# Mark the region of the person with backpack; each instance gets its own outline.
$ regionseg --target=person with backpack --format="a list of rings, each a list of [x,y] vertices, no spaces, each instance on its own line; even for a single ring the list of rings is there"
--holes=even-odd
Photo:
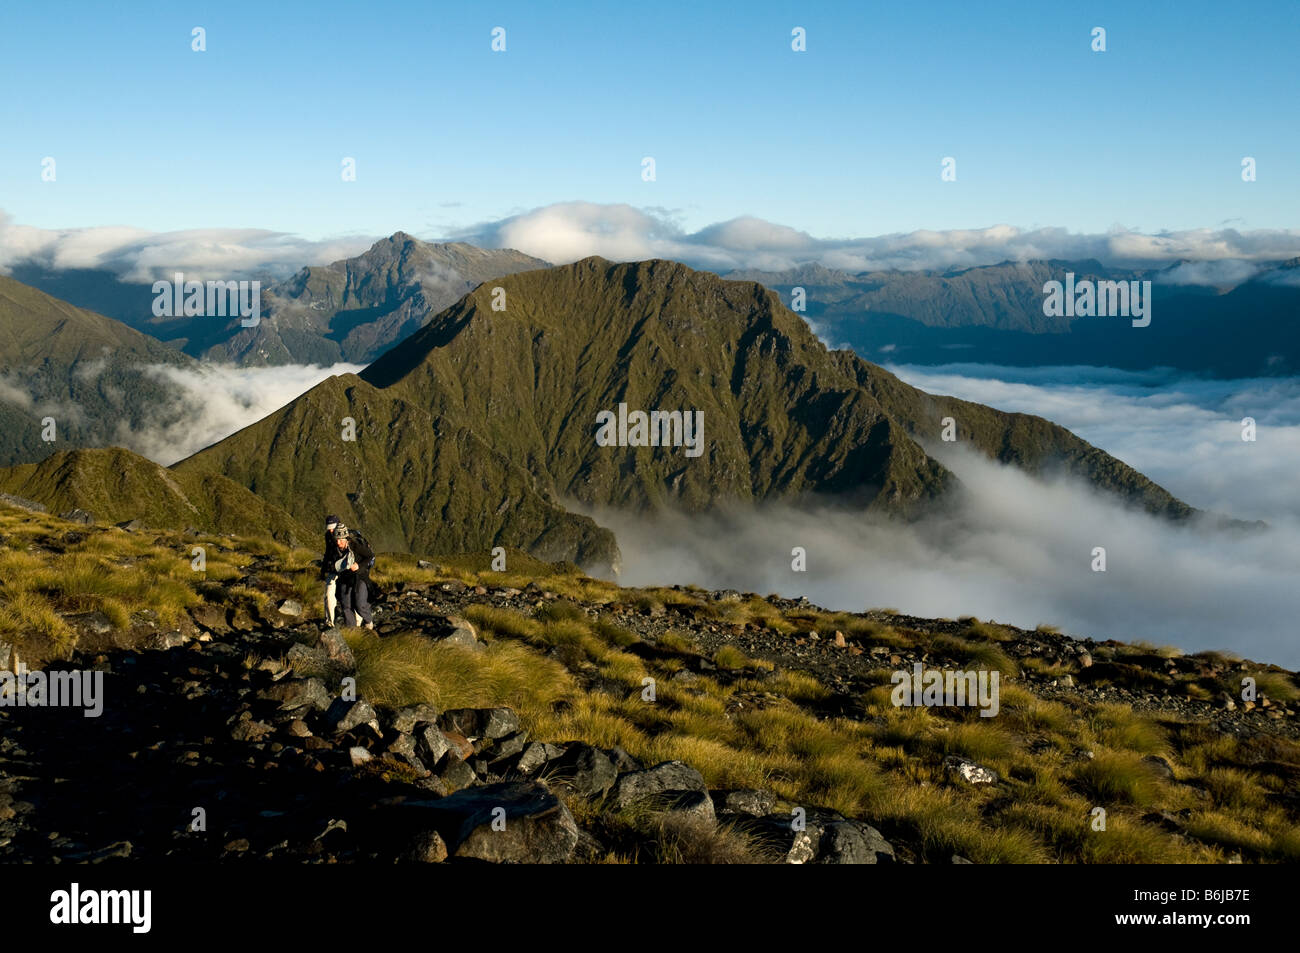
[[[320,578],[325,582],[324,597],[324,624],[326,628],[334,628],[337,604],[337,584],[338,574],[332,567],[342,554],[336,544],[334,532],[340,522],[339,517],[331,514],[325,518],[325,550],[321,562]]]
[[[358,618],[365,628],[373,630],[374,626],[368,598],[368,573],[374,562],[374,553],[364,537],[350,532],[347,527],[340,523],[334,529],[335,546],[340,555],[331,565],[337,576],[336,588],[338,601],[343,611],[345,624],[350,627],[358,624]]]

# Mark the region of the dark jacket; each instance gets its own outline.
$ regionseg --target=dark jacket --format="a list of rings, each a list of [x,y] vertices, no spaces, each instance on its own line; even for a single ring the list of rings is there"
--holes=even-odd
[[[360,578],[369,581],[370,564],[374,557],[374,552],[364,537],[359,534],[351,534],[348,540],[349,548],[359,566],[356,575]]]
[[[321,562],[321,570],[320,575],[322,579],[326,579],[337,574],[333,564],[343,555],[331,532],[325,532],[325,550]]]

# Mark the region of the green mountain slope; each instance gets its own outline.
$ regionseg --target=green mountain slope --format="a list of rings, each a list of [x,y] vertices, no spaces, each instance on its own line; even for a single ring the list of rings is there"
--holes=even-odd
[[[0,276],[0,466],[42,459],[52,451],[74,446],[100,446],[111,443],[130,430],[166,423],[175,412],[170,406],[176,389],[146,368],[159,366],[188,367],[195,362],[171,348],[112,319],[73,306],[6,277]],[[56,438],[53,443],[42,440],[43,417],[54,417]]]
[[[175,473],[123,448],[112,447],[57,452],[36,464],[25,464],[0,469],[0,491],[40,502],[55,514],[81,508],[102,522],[118,522],[136,519],[153,528],[183,529],[189,527],[202,531],[246,535],[269,535],[278,540],[301,545],[315,544],[315,534],[277,506],[267,503],[237,483],[219,474],[195,472]]]
[[[848,352],[829,352],[771,290],[663,261],[617,264],[591,257],[568,266],[513,275],[492,282],[505,289],[505,310],[493,310],[494,288],[482,285],[356,377],[334,378],[262,421],[176,465],[176,471],[222,473],[309,522],[331,507],[365,527],[382,527],[386,542],[433,551],[511,545],[539,554],[539,539],[548,541],[547,558],[589,559],[559,501],[647,510],[662,507],[698,511],[722,502],[835,496],[871,510],[905,514],[939,501],[958,483],[921,445],[939,439],[942,416],[957,416],[960,438],[990,457],[1038,471],[1058,465],[1153,511],[1184,515],[1190,510],[1127,466],[1046,421],[925,394]],[[700,456],[689,456],[683,446],[598,446],[597,414],[622,404],[632,410],[702,412],[704,424]],[[343,417],[356,420],[356,442],[343,440]]]

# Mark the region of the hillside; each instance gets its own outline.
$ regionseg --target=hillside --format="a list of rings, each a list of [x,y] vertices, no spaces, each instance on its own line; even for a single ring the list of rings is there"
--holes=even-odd
[[[922,393],[848,352],[829,352],[775,294],[751,282],[732,282],[664,260],[619,265],[593,257],[568,266],[503,277],[507,309],[494,312],[492,288],[480,287],[355,377],[333,378],[261,421],[175,465],[177,472],[223,473],[308,523],[326,507],[375,532],[392,548],[450,552],[507,544],[552,559],[617,558],[604,531],[563,513],[562,504],[699,511],[720,503],[836,497],[868,510],[905,515],[936,503],[958,486],[954,476],[924,449],[939,442],[945,415],[957,418],[959,440],[993,458],[1037,472],[1056,465],[1153,512],[1186,517],[1192,510],[1135,471],[1045,420]],[[623,403],[633,410],[699,412],[705,424],[696,457],[684,446],[598,446],[597,415]],[[356,441],[342,440],[345,417],[356,421]]]
[[[120,441],[130,430],[165,425],[178,412],[172,404],[176,388],[147,370],[152,367],[189,367],[194,363],[184,355],[112,319],[73,306],[9,278],[0,276],[0,466],[40,460],[52,451],[74,446],[101,446]],[[44,417],[54,417],[56,440],[51,443],[42,439]]]
[[[38,502],[55,514],[80,510],[89,517],[113,523],[136,521],[147,528],[191,529],[214,533],[268,536],[281,541],[305,544],[316,536],[278,507],[265,502],[245,488],[221,475],[172,472],[128,450],[113,447],[55,452],[39,463],[0,468],[0,492]]]
[[[1224,655],[1066,637],[1045,626],[1032,632],[977,619],[925,620],[883,610],[834,614],[800,599],[689,587],[626,589],[510,552],[508,573],[489,572],[486,551],[435,564],[386,555],[377,568],[376,632],[320,630],[316,550],[180,533],[140,534],[0,506],[0,657],[46,670],[97,673],[103,685],[83,707],[7,707],[0,719],[0,859],[13,862],[197,862],[902,863],[1268,863],[1300,860],[1300,686],[1294,673]],[[892,681],[917,667],[999,675],[995,706],[897,704]],[[209,552],[205,572],[194,572],[189,551],[197,542]],[[1259,687],[1251,702],[1240,697],[1246,675]],[[491,825],[493,807],[505,808],[505,829]]]

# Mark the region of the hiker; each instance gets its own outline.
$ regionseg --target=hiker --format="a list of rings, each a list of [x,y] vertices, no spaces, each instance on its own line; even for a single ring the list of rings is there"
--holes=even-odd
[[[368,599],[368,571],[373,562],[373,552],[362,536],[351,534],[346,526],[340,523],[334,529],[335,545],[340,555],[331,566],[337,574],[336,590],[338,602],[343,611],[345,625],[350,627],[358,624],[359,618],[366,628],[373,630],[374,626]]]
[[[335,542],[335,531],[340,522],[338,516],[330,514],[325,519],[325,550],[321,563],[320,578],[325,581],[324,598],[324,623],[327,628],[334,628],[337,603],[337,573],[332,566],[342,555]]]

